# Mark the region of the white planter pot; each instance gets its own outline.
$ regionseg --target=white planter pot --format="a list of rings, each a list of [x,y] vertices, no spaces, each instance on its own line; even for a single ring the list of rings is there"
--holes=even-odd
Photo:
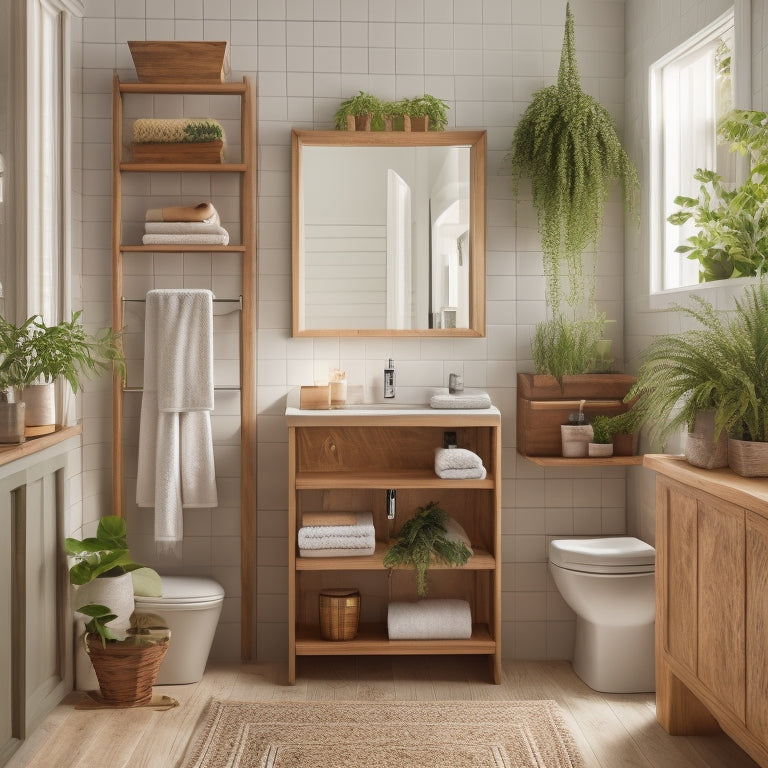
[[[91,661],[84,644],[84,624],[90,619],[74,609],[87,604],[100,604],[109,607],[118,617],[108,624],[113,629],[128,629],[130,625],[130,617],[135,607],[132,575],[128,573],[117,576],[98,578],[87,584],[74,588],[71,604],[75,614],[75,682],[77,690],[98,690],[99,686]]]
[[[561,425],[562,453],[563,457],[572,457],[576,458],[588,456],[588,445],[594,439],[593,430],[591,425],[587,424],[585,425]]]
[[[26,386],[21,392],[21,397],[26,406],[25,422],[28,436],[44,434],[54,431],[56,422],[55,395],[55,387],[53,383]]]
[[[588,457],[599,458],[611,457],[613,454],[613,443],[598,443],[590,442],[588,445]]]

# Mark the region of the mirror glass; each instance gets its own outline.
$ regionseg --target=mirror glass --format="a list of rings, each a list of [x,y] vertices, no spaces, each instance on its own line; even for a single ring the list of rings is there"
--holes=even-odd
[[[416,133],[395,132],[293,131],[293,335],[445,335],[484,336],[485,230],[485,131],[461,131]]]

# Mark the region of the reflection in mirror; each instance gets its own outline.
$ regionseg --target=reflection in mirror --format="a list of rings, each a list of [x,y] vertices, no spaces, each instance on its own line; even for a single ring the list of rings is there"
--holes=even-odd
[[[293,131],[293,233],[294,335],[484,335],[485,132],[377,133]]]

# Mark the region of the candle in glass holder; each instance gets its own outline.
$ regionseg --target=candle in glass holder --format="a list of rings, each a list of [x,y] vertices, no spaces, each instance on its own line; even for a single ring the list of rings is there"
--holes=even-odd
[[[331,405],[345,405],[347,397],[347,388],[346,373],[344,369],[332,368],[329,371],[329,380]]]

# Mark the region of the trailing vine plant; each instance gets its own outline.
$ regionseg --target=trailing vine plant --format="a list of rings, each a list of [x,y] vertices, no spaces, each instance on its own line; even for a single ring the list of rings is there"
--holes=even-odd
[[[564,298],[572,318],[586,306],[587,322],[593,322],[598,315],[594,306],[594,276],[606,201],[613,181],[620,180],[625,208],[634,213],[639,185],[636,169],[620,143],[614,121],[607,109],[582,90],[575,58],[573,14],[567,4],[565,30],[556,84],[537,91],[517,126],[508,155],[511,165],[514,197],[518,200],[519,184],[522,175],[530,177],[534,205],[537,211],[546,282],[546,302],[550,316],[556,320],[564,314],[562,303]],[[584,274],[583,253],[590,247],[594,254],[593,267],[590,281]]]

